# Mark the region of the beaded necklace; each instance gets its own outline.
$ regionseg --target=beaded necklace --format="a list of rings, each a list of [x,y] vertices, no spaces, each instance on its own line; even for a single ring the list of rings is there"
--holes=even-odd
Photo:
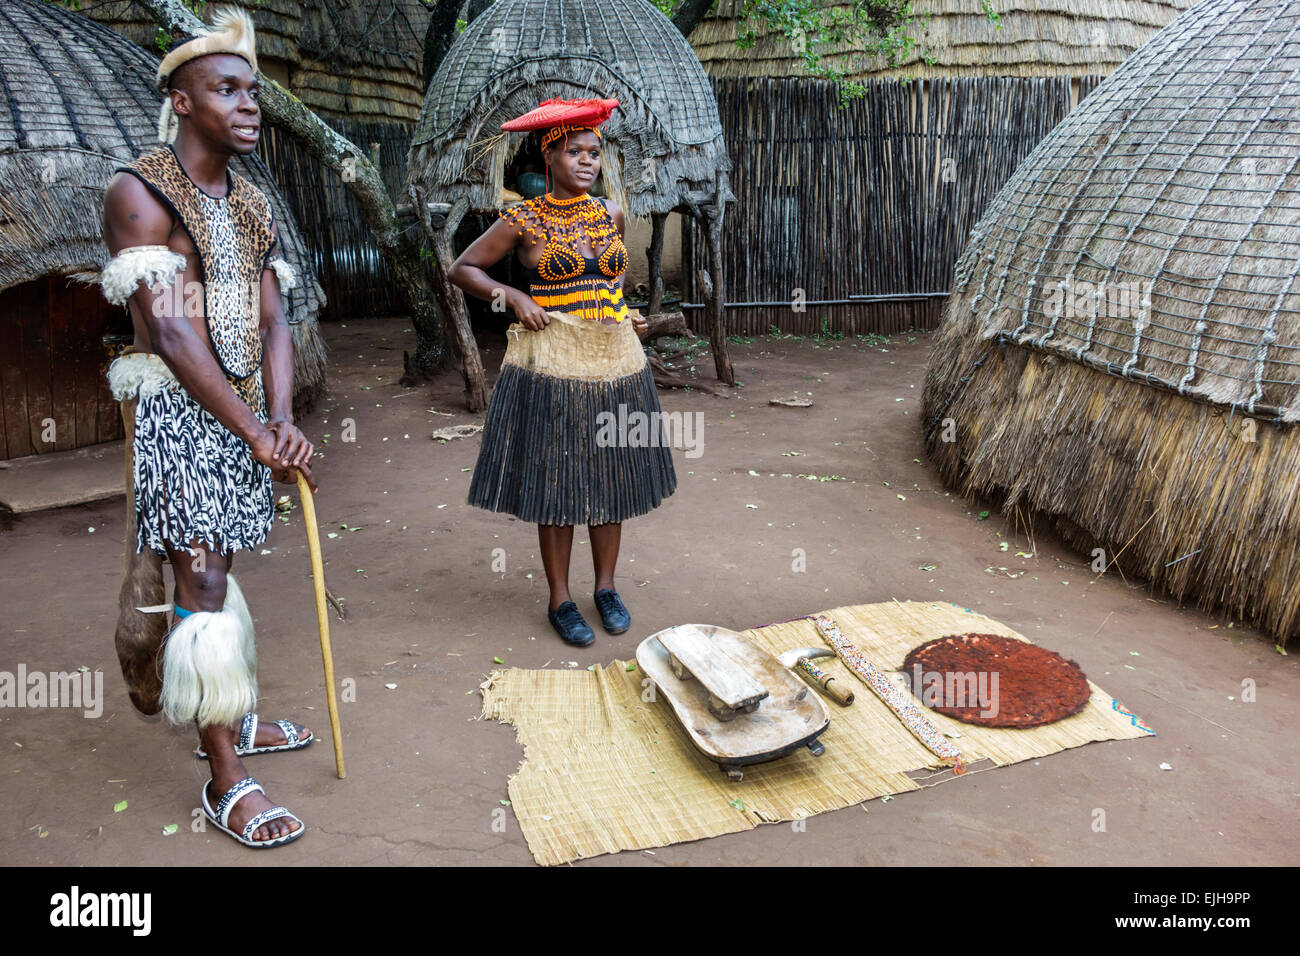
[[[579,249],[584,245],[593,251],[604,246],[597,259],[601,272],[614,279],[627,269],[627,253],[616,226],[604,205],[585,193],[568,199],[558,199],[549,193],[520,203],[502,213],[502,219],[517,228],[521,236],[530,237],[530,246],[544,241],[544,249],[536,268],[542,278],[551,281],[561,281],[582,274],[585,267],[585,258]]]

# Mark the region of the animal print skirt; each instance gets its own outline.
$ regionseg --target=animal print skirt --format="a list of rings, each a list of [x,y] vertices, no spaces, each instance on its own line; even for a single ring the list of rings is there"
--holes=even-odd
[[[265,541],[275,514],[271,470],[253,458],[249,446],[204,409],[183,388],[158,356],[137,353],[121,356],[109,369],[109,385],[118,401],[136,400],[133,449],[133,479],[137,521],[136,551],[184,550],[199,542],[212,551],[224,553],[253,548]],[[241,384],[257,417],[265,420],[265,406],[259,371]]]

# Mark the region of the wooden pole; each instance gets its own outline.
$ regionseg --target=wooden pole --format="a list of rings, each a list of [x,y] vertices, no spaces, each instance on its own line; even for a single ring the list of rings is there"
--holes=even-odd
[[[461,360],[467,409],[474,413],[487,407],[487,390],[484,369],[472,328],[463,292],[449,280],[449,276],[454,260],[452,239],[468,208],[468,202],[463,196],[449,207],[441,204],[424,203],[417,187],[411,186],[411,197],[421,211],[421,220],[433,248],[438,292],[446,314],[450,319]]]
[[[328,608],[318,526],[314,506],[314,496],[302,473],[297,472],[297,481],[307,532],[315,593],[316,608],[327,695],[327,701],[338,779],[344,779],[345,769],[334,679],[334,669],[329,631]]]
[[[709,288],[706,292],[707,310],[709,317],[709,335],[718,379],[728,385],[735,386],[735,377],[727,350],[725,322],[725,283],[722,268],[722,223],[725,204],[720,193],[712,203],[704,207],[705,223],[707,230]]]
[[[649,294],[646,315],[652,315],[661,312],[664,293],[664,284],[662,276],[662,257],[665,234],[666,213],[652,213],[652,234],[651,241],[647,254],[649,270]]]

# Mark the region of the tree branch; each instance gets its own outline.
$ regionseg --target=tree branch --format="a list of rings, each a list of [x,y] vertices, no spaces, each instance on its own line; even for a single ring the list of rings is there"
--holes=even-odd
[[[671,19],[673,23],[685,37],[689,38],[690,34],[698,23],[704,19],[713,4],[714,0],[684,0]]]

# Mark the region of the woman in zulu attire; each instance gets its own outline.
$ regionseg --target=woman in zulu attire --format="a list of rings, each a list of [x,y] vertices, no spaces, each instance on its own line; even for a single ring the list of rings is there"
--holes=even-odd
[[[509,328],[507,350],[486,417],[482,445],[470,487],[469,503],[537,524],[541,554],[550,589],[549,620],[566,644],[589,646],[596,638],[569,593],[568,574],[575,524],[588,524],[595,574],[594,602],[607,633],[626,632],[631,617],[615,589],[614,577],[623,520],[650,512],[675,490],[676,480],[653,378],[639,339],[647,326],[639,313],[628,311],[621,292],[629,255],[623,243],[624,215],[615,203],[587,195],[601,168],[601,139],[598,127],[619,102],[610,100],[547,100],[536,110],[501,125],[509,131],[546,130],[540,142],[552,191],[512,207],[457,259],[449,278],[464,290],[484,300],[504,300],[520,321]],[[513,251],[527,270],[530,294],[495,283],[484,271]]]

